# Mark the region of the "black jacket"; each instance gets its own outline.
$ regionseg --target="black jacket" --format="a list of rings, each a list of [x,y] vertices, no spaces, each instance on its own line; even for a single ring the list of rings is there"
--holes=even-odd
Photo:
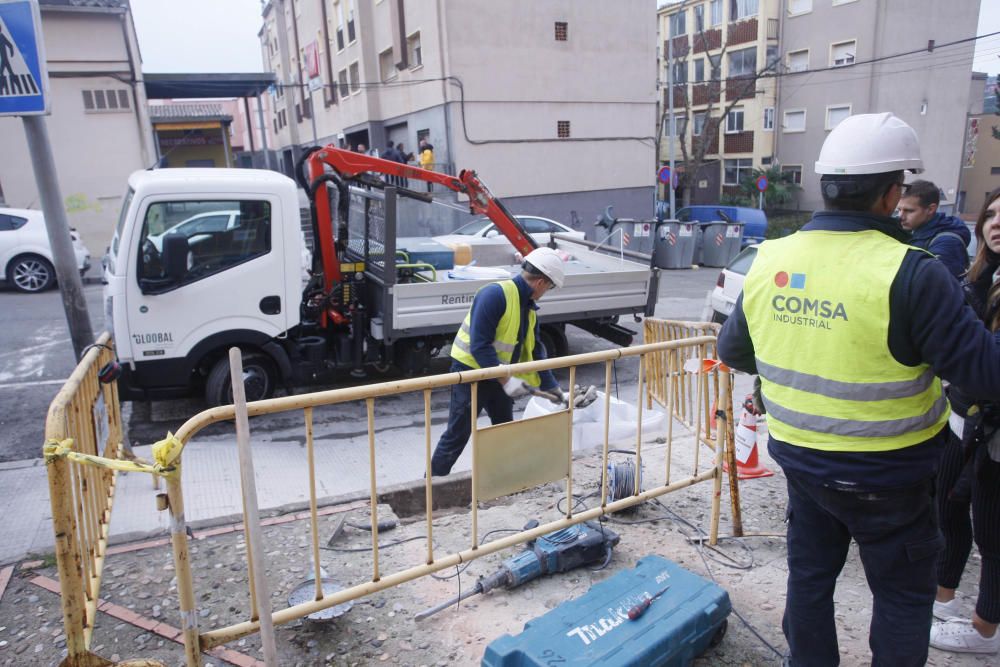
[[[907,253],[890,288],[888,342],[890,353],[900,363],[912,366],[927,362],[938,376],[960,386],[972,396],[985,398],[1000,395],[1000,346],[965,301],[959,284],[941,263],[923,251],[914,250]],[[783,468],[813,477],[819,482],[833,486],[868,490],[900,487],[916,483],[935,474],[946,433],[944,428],[939,435],[918,445],[888,452],[831,452],[796,446],[770,438],[769,453]],[[740,296],[720,334],[718,348],[720,358],[731,367],[749,373],[757,373],[754,350]],[[894,220],[865,213],[823,211],[816,213],[803,230],[852,231],[877,230],[906,243],[906,235]],[[852,264],[865,261],[863,257],[844,257],[842,276],[850,280]]]

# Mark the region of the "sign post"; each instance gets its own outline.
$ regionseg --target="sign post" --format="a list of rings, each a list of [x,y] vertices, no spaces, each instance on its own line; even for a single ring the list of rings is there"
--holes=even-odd
[[[768,180],[766,176],[762,175],[756,180],[756,186],[759,192],[759,209],[763,210],[763,205],[764,193],[768,186]]]
[[[94,339],[81,280],[77,267],[68,224],[56,175],[56,168],[44,118],[49,112],[48,78],[42,38],[40,14],[37,0],[0,0],[0,116],[21,116],[32,161],[33,170],[39,193],[68,325],[77,359],[81,358],[84,350]]]

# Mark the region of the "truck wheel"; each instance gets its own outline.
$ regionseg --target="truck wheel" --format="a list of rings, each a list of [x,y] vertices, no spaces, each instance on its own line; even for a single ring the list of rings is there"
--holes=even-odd
[[[542,326],[540,330],[540,338],[546,349],[548,358],[554,358],[568,355],[568,342],[565,333],[558,328],[546,326]]]
[[[40,292],[51,288],[54,284],[56,279],[53,265],[45,258],[35,255],[24,255],[14,259],[9,265],[7,271],[7,281],[19,291],[31,293]]]
[[[728,619],[724,619],[714,634],[709,643],[709,647],[714,647],[721,643],[726,633],[728,626]]]
[[[247,402],[262,400],[272,396],[276,385],[277,375],[274,364],[266,355],[258,353],[243,353],[243,375]],[[228,356],[224,356],[214,364],[207,378],[205,388],[205,401],[211,407],[233,404],[233,397],[229,361]]]

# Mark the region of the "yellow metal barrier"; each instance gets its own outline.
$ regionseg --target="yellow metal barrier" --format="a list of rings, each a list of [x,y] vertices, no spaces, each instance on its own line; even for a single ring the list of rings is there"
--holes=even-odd
[[[701,470],[699,452],[708,439],[697,431],[710,412],[708,384],[718,404],[717,419],[724,423],[732,412],[729,374],[712,369],[697,376],[695,391],[677,392],[669,404],[697,416],[692,423],[695,433],[692,469],[678,480],[671,483],[671,460],[673,456],[673,419],[666,419],[666,456],[664,474],[643,474],[644,491],[637,484],[631,496],[610,500],[607,473],[612,382],[616,360],[638,357],[637,429],[635,444],[636,469],[642,469],[643,446],[642,415],[647,379],[666,377],[688,358],[705,358],[714,347],[714,337],[704,336],[658,343],[535,362],[327,391],[255,402],[246,406],[249,416],[302,410],[304,417],[310,505],[311,551],[317,584],[315,600],[271,613],[268,601],[255,600],[252,567],[249,567],[249,620],[200,633],[185,525],[181,467],[183,446],[207,425],[235,419],[235,406],[216,407],[193,416],[173,435],[155,446],[157,464],[142,469],[165,478],[186,665],[201,666],[201,652],[259,631],[259,614],[270,612],[273,625],[280,625],[320,611],[528,541],[558,529],[608,514],[704,481],[712,480],[710,531],[710,544],[715,544],[718,536],[724,440],[728,429],[721,422],[710,465]],[[604,365],[604,439],[602,451],[600,506],[573,514],[572,409],[531,420],[540,436],[530,436],[524,420],[483,428],[474,425],[470,443],[472,458],[472,499],[468,548],[448,555],[435,555],[433,540],[433,481],[429,473],[431,454],[431,391],[462,383],[472,384],[472,415],[476,414],[479,382],[531,371],[569,368],[569,386],[574,387],[577,367],[594,364]],[[340,405],[363,400],[367,414],[372,570],[370,580],[326,596],[321,585],[313,432],[313,409],[323,406]],[[426,468],[426,562],[396,572],[384,573],[379,562],[378,491],[376,483],[375,400],[408,393],[422,393],[424,408],[424,456]],[[480,501],[560,479],[566,482],[566,517],[486,544],[479,544],[478,514]],[[512,432],[531,438],[535,450],[527,450],[523,457],[496,458],[495,444],[508,441]],[[98,468],[111,462],[81,459],[82,467]],[[96,586],[90,593],[96,598]]]
[[[45,458],[47,466],[55,541],[55,551],[62,595],[61,600],[68,655],[64,664],[73,666],[103,664],[88,651],[97,610],[97,601],[105,555],[117,471],[109,467],[90,465],[83,457],[91,457],[103,461],[119,461],[122,451],[122,427],[116,383],[101,384],[98,379],[99,369],[115,359],[113,342],[106,332],[88,351],[50,405],[45,428]],[[79,461],[69,455],[70,451],[82,456]]]

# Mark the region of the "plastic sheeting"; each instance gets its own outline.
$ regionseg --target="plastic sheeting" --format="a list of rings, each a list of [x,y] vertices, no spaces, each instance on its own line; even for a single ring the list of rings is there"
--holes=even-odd
[[[597,391],[598,398],[589,406],[573,411],[573,449],[578,450],[603,446],[604,434],[605,392]],[[638,425],[638,408],[634,405],[611,396],[610,405],[609,441],[613,443],[636,438]],[[644,440],[664,435],[666,427],[665,414],[661,411],[644,409],[642,413],[642,431]],[[521,418],[524,419],[549,414],[562,408],[543,398],[533,397],[528,403]]]

